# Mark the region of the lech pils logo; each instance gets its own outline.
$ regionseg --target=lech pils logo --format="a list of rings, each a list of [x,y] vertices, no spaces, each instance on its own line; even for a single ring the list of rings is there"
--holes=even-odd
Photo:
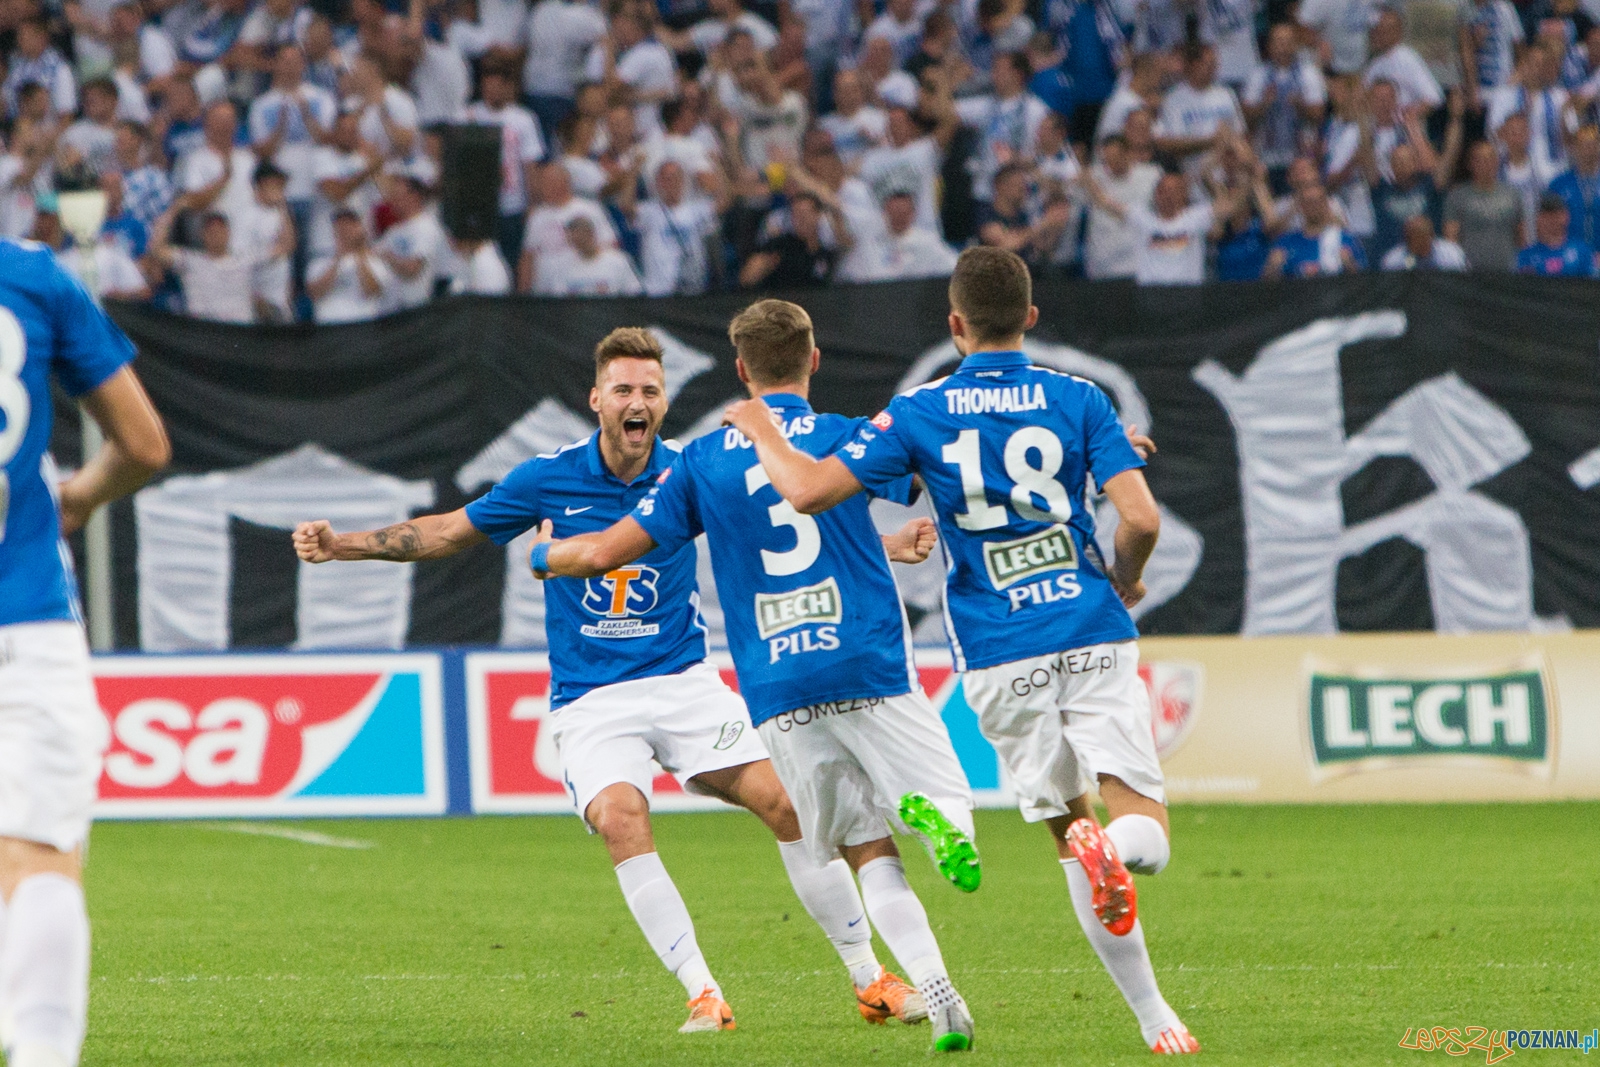
[[[842,609],[838,587],[834,578],[830,577],[820,583],[781,593],[756,594],[755,607],[759,636],[763,640],[796,626],[823,623],[839,623],[842,619]]]
[[[984,558],[989,577],[998,591],[1039,574],[1059,570],[1076,569],[1078,565],[1076,549],[1067,526],[1058,524],[1042,532],[1011,541],[984,544]]]
[[[1497,673],[1424,678],[1313,670],[1309,677],[1308,721],[1313,762],[1322,770],[1356,769],[1363,761],[1393,762],[1431,756],[1468,756],[1509,761],[1531,768],[1549,763],[1554,723],[1554,702],[1543,672],[1531,663],[1521,668]]]

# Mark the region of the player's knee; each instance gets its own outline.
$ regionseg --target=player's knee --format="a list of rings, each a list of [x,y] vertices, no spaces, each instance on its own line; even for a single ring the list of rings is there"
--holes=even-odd
[[[590,825],[608,844],[615,844],[640,836],[649,837],[649,816],[648,801],[636,790],[605,790],[591,802],[586,813],[586,818]]]

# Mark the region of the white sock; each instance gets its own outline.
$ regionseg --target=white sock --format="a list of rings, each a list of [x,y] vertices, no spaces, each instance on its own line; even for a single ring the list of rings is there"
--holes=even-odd
[[[926,995],[928,991],[923,988],[938,980],[947,981],[947,971],[923,906],[906,880],[902,861],[897,857],[883,857],[867,863],[860,868],[858,874],[866,909],[883,940],[905,970],[907,978]]]
[[[85,1030],[88,989],[90,931],[82,888],[77,882],[60,874],[44,873],[25,878],[14,891],[7,910],[4,944],[0,946],[0,998],[12,1025],[10,1052],[41,1045],[69,1064],[77,1064]]]
[[[1137,1018],[1147,1045],[1152,1043],[1164,1029],[1178,1021],[1177,1015],[1164,1000],[1158,989],[1140,924],[1136,921],[1131,931],[1123,936],[1114,935],[1102,925],[1093,910],[1091,885],[1079,862],[1074,859],[1063,859],[1062,864],[1076,915],[1089,941]]]
[[[682,899],[656,852],[651,852],[622,861],[615,869],[625,900],[650,945],[664,964],[683,984],[690,998],[696,997],[708,987],[723,996],[697,944],[692,920]]]
[[[871,927],[848,865],[838,857],[822,867],[816,864],[803,840],[777,843],[782,859],[796,893],[808,914],[823,930],[847,967],[857,988],[865,988],[877,979],[881,969],[871,944]]]
[[[1105,833],[1111,840],[1124,864],[1135,873],[1153,875],[1161,872],[1170,860],[1170,843],[1160,823],[1150,816],[1139,814],[1126,814],[1110,822],[1105,828]]]

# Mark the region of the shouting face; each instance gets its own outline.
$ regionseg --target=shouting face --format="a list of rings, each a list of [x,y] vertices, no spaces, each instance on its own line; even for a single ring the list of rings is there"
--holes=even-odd
[[[590,404],[599,417],[601,433],[607,452],[629,464],[646,462],[668,408],[663,367],[653,359],[621,357],[611,360],[602,370],[591,393]]]

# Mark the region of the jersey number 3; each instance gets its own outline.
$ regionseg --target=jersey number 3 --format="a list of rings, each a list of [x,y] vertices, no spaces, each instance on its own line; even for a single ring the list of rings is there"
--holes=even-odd
[[[820,552],[821,542],[819,529],[813,516],[798,513],[786,499],[767,508],[770,522],[774,528],[789,527],[795,531],[796,546],[786,551],[776,552],[763,549],[760,553],[765,573],[774,576],[787,576],[803,572],[815,562]],[[746,494],[753,495],[761,488],[770,484],[770,479],[762,466],[758,464],[745,471]]]
[[[10,498],[9,478],[4,468],[15,456],[20,449],[28,427],[31,411],[30,397],[21,379],[26,352],[26,337],[19,321],[9,309],[0,306],[0,418],[4,418],[0,430],[0,541],[4,541]]]
[[[1021,518],[1033,521],[1066,523],[1072,516],[1071,503],[1065,489],[1055,477],[1062,465],[1064,456],[1063,446],[1055,433],[1042,427],[1030,426],[1017,430],[1007,439],[1003,452],[1004,471],[1013,483],[1010,493],[1011,504]],[[966,508],[953,516],[962,530],[981,531],[1003,527],[1009,520],[1005,506],[990,504],[983,478],[979,430],[967,429],[960,432],[956,440],[943,446],[942,459],[958,467]],[[1037,452],[1040,466],[1030,464],[1030,455]],[[1045,503],[1044,510],[1034,505],[1035,496]]]

